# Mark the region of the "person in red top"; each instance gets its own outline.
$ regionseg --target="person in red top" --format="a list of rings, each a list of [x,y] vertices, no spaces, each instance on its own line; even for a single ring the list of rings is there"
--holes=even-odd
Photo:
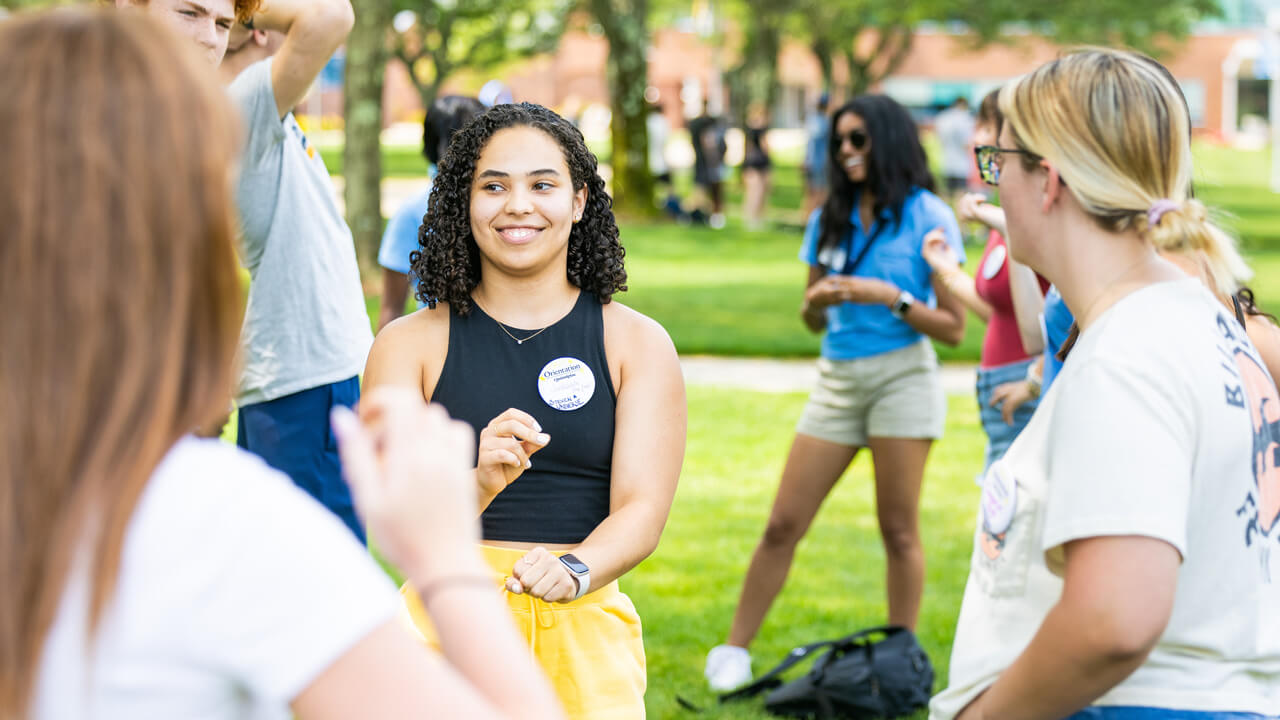
[[[990,228],[990,234],[975,275],[971,277],[960,268],[954,253],[939,234],[931,234],[925,238],[924,256],[936,274],[965,305],[987,324],[976,385],[981,418],[988,441],[983,471],[1002,455],[1032,416],[1038,401],[1038,364],[1035,359],[1044,346],[1040,322],[1047,282],[1037,277],[1033,271],[1010,258],[1005,240],[1004,212],[980,194],[970,192],[957,203],[957,216],[963,221],[976,221]],[[982,100],[974,132],[974,146],[992,145],[1002,124],[996,101],[997,90]]]

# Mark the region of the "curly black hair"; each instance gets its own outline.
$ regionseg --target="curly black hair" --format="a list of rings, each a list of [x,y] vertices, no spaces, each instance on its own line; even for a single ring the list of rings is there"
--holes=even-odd
[[[412,271],[419,280],[416,298],[433,309],[438,301],[447,301],[456,313],[466,317],[472,309],[471,293],[480,281],[479,249],[471,231],[470,196],[476,162],[487,142],[499,130],[514,127],[531,127],[546,133],[560,145],[569,169],[574,192],[587,187],[587,201],[580,220],[572,226],[568,244],[567,279],[576,287],[594,294],[601,303],[608,303],[614,293],[627,290],[622,247],[609,195],[599,174],[597,159],[588,149],[580,130],[548,108],[530,103],[495,105],[455,134],[438,167],[423,225],[419,229],[419,249],[410,254]]]

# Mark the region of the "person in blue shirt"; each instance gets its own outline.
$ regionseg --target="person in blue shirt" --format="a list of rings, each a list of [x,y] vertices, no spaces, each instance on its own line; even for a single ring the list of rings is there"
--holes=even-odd
[[[886,96],[864,94],[838,109],[833,116],[829,151],[831,193],[809,222],[800,256],[810,267],[802,314],[805,324],[816,333],[824,330],[819,380],[799,421],[768,523],[751,561],[727,643],[710,650],[705,673],[713,689],[727,689],[750,681],[750,658],[747,649],[784,581],[797,546],[826,496],[861,449],[869,448],[874,462],[878,522],[887,556],[888,622],[910,628],[915,627],[924,584],[924,561],[918,526],[918,503],[926,458],[945,421],[945,402],[932,338],[955,346],[964,336],[965,309],[932,272],[921,251],[927,235],[942,235],[961,261],[964,257],[958,224],[949,206],[932,192],[934,184],[914,122],[904,108]]]
[[[383,293],[378,325],[379,331],[390,322],[403,314],[411,284],[416,288],[417,281],[411,274],[410,254],[419,248],[418,233],[427,212],[431,187],[429,182],[421,191],[404,202],[389,221],[383,236],[377,262],[383,267]],[[439,98],[433,103],[424,120],[423,153],[429,164],[429,177],[434,179],[435,167],[447,149],[454,133],[484,111],[485,107],[475,98],[452,95]]]
[[[827,116],[829,96],[825,91],[818,99],[816,105],[805,121],[807,137],[804,157],[801,168],[804,182],[804,212],[806,217],[811,215],[812,211],[823,203],[828,191],[828,170],[829,120]]]

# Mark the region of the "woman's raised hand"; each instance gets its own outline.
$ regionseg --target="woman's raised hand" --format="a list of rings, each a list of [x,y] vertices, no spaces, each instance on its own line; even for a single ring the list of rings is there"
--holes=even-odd
[[[959,268],[958,258],[948,242],[942,228],[935,228],[925,235],[922,247],[922,254],[925,260],[935,272],[942,273]]]
[[[344,407],[335,408],[332,419],[346,478],[357,510],[387,559],[416,578],[426,577],[448,570],[457,554],[470,549],[480,538],[470,460],[475,440],[471,426],[451,419],[441,406],[424,404],[420,393],[406,388],[385,386],[372,389],[359,403],[359,416]]]
[[[970,192],[963,195],[956,204],[956,213],[959,220],[963,222],[984,222],[980,216],[980,206],[989,202],[986,196],[980,193],[976,193]]]
[[[531,456],[550,442],[550,437],[530,414],[512,407],[494,418],[480,433],[476,472],[476,480],[481,490],[489,496],[497,495],[531,466]]]

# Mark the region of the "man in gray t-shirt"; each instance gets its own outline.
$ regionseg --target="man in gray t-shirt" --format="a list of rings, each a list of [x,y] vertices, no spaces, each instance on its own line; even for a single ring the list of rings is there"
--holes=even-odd
[[[230,82],[229,93],[242,111],[245,141],[236,191],[241,227],[241,257],[251,279],[241,343],[243,370],[237,387],[238,443],[283,472],[333,511],[363,540],[342,473],[328,419],[333,405],[353,405],[359,398],[358,378],[372,341],[351,234],[338,210],[325,166],[289,110],[303,99],[317,75],[349,32],[353,19],[348,0],[272,0],[258,11],[256,0],[117,0],[118,4],[138,4],[193,41]]]

